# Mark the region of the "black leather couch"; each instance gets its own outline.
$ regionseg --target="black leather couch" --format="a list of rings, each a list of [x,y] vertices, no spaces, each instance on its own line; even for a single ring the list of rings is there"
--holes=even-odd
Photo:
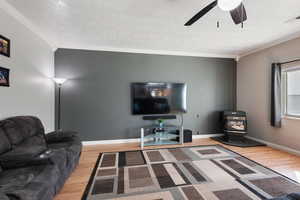
[[[63,186],[65,182],[77,165],[81,154],[82,146],[81,142],[77,134],[73,132],[53,132],[45,135],[44,127],[38,118],[29,116],[19,116],[0,121],[0,200],[52,200]]]

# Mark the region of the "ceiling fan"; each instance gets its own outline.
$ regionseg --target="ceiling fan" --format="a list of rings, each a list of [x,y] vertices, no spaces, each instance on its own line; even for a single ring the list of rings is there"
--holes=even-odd
[[[300,18],[300,16],[296,17],[294,17],[290,19],[289,19],[286,21],[284,22],[287,23],[299,22]]]
[[[244,0],[216,0],[204,8],[194,16],[186,23],[185,22],[185,26],[190,26],[193,24],[206,14],[215,7],[218,6],[221,10],[225,11],[229,11],[233,20],[236,25],[241,24],[243,25],[243,22],[247,20],[247,16],[245,8],[243,3],[241,2]]]

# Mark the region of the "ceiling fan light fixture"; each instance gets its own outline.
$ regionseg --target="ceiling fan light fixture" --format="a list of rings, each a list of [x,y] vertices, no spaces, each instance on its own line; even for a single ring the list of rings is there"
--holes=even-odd
[[[225,11],[230,11],[234,9],[239,6],[242,2],[244,0],[218,0],[218,5],[220,8],[221,9]]]

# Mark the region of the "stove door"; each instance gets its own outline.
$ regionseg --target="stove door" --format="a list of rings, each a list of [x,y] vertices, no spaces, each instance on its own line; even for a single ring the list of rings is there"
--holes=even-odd
[[[246,132],[247,130],[246,118],[244,117],[236,117],[230,116],[226,118],[225,125],[225,130],[230,131],[242,132]]]

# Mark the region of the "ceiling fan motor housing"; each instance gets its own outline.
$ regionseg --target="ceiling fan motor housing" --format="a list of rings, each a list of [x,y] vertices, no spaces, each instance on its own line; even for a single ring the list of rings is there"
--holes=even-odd
[[[242,0],[218,0],[218,4],[219,8],[225,11],[230,11],[238,7],[242,2]]]
[[[243,22],[247,20],[247,16],[245,8],[242,1],[244,0],[216,0],[214,1],[201,10],[195,15],[186,23],[185,22],[185,26],[190,26],[193,24],[217,6],[218,6],[223,10],[228,11],[226,12],[230,11],[230,14],[233,20],[236,25],[241,24],[243,28]],[[217,25],[218,27],[220,26],[218,25]]]

